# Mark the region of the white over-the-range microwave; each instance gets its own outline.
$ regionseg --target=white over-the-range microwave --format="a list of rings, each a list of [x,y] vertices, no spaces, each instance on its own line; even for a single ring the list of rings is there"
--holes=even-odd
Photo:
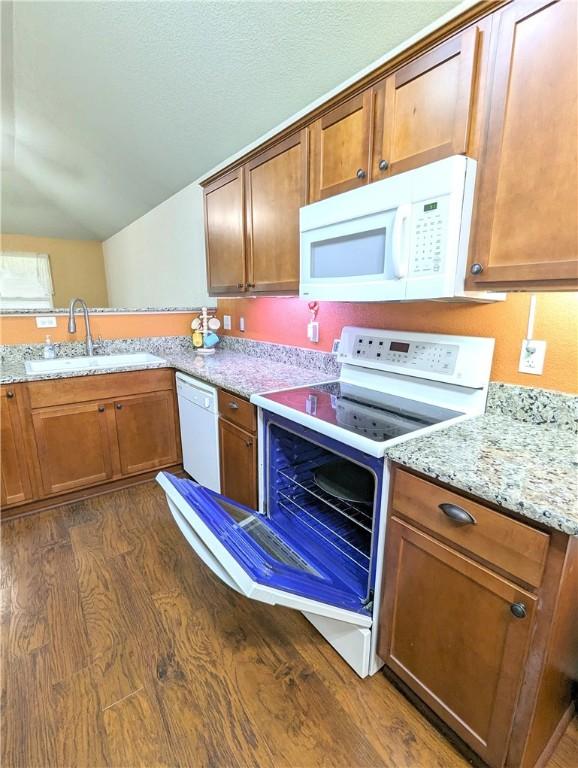
[[[505,294],[465,291],[464,287],[476,173],[476,160],[456,155],[301,208],[300,213],[300,296],[308,299],[344,301],[393,301],[429,299],[495,301],[505,298]]]

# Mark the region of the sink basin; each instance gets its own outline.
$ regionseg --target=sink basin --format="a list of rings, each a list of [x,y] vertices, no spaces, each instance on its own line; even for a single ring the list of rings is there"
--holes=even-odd
[[[41,360],[25,361],[25,372],[30,375],[46,373],[52,373],[104,368],[111,369],[140,365],[164,363],[163,359],[150,353],[139,352],[111,355],[75,357],[69,358],[58,358],[51,360]]]

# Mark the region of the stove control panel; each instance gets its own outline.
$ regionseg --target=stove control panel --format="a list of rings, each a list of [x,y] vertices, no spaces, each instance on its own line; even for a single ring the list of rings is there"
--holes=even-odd
[[[410,332],[346,326],[342,330],[337,360],[346,366],[345,370],[349,379],[361,380],[365,373],[372,370],[441,382],[476,389],[487,387],[493,354],[494,340],[490,338]]]
[[[397,366],[412,369],[428,372],[434,372],[452,375],[455,370],[460,346],[453,344],[435,343],[423,341],[419,342],[387,339],[366,335],[357,335],[354,341],[352,352],[354,357],[361,361],[383,362],[393,366]]]

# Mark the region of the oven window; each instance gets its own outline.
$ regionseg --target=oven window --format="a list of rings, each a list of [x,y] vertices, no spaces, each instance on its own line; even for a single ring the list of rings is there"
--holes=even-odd
[[[383,227],[361,233],[355,233],[311,243],[311,277],[321,279],[383,274],[385,270],[385,262],[387,229]]]

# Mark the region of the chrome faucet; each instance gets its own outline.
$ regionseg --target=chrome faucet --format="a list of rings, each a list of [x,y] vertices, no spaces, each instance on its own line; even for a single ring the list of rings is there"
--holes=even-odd
[[[83,311],[86,330],[86,340],[85,338],[86,352],[87,356],[94,356],[94,344],[90,329],[89,312],[85,301],[81,298],[73,298],[70,303],[69,307],[68,332],[72,334],[76,332],[76,321],[74,313],[75,312],[76,304],[79,303]]]

